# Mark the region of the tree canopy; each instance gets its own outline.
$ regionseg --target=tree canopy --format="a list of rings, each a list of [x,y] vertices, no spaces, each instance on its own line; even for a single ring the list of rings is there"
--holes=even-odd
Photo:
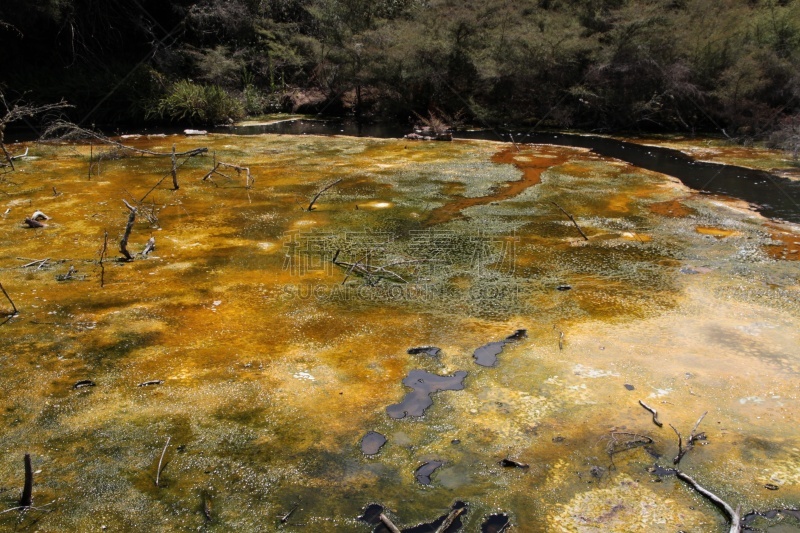
[[[732,136],[763,137],[800,113],[800,0],[202,0],[5,0],[0,6],[0,38],[4,44],[2,86],[7,96],[22,96],[39,104],[67,98],[78,121],[140,123],[144,121],[218,122],[277,109],[332,112],[399,119],[434,110],[444,116],[464,116],[473,121],[595,130],[722,131]]]

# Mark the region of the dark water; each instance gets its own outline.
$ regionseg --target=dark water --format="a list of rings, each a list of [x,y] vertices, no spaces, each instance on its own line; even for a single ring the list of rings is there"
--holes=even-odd
[[[729,165],[700,162],[677,150],[651,147],[613,139],[586,135],[513,132],[514,141],[520,143],[547,144],[587,148],[600,155],[624,161],[641,168],[673,176],[695,190],[738,198],[751,204],[765,217],[800,223],[800,183],[764,171]],[[321,135],[341,135],[386,138],[399,138],[411,132],[411,128],[405,128],[395,125],[370,125],[347,122],[308,120],[294,120],[263,126],[251,126],[231,128],[224,131],[240,134],[272,133],[298,135],[306,134]],[[511,142],[511,134],[483,130],[478,131],[454,133],[454,138]]]
[[[434,471],[441,467],[445,463],[441,461],[430,461],[425,463],[416,469],[415,474],[415,478],[420,484],[425,485],[430,485],[432,481],[430,476],[432,475]]]
[[[395,419],[401,419],[407,416],[418,417],[422,416],[425,410],[433,404],[431,394],[444,390],[462,390],[464,386],[463,382],[467,375],[466,371],[457,371],[451,376],[441,376],[422,370],[412,370],[402,383],[414,390],[408,393],[401,403],[391,405],[386,408],[387,415]]]
[[[502,352],[505,345],[509,343],[518,341],[527,336],[526,330],[520,329],[508,337],[500,341],[491,342],[476,349],[473,354],[476,364],[486,367],[493,367],[497,365],[498,360],[497,356]]]
[[[378,453],[383,445],[388,441],[385,436],[374,431],[369,431],[362,439],[360,446],[362,451],[366,455],[374,455]]]

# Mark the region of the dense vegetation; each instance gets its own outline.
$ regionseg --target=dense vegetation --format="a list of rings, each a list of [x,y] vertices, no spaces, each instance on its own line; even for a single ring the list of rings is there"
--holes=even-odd
[[[796,134],[800,118],[800,0],[203,0],[4,0],[0,5],[0,36],[3,42],[2,82],[6,95],[44,103],[65,98],[75,105],[74,118],[85,123],[172,121],[196,124],[218,122],[277,109],[342,113],[405,120],[414,112],[467,120],[604,130],[718,131],[734,137],[760,138],[780,129],[783,135]]]

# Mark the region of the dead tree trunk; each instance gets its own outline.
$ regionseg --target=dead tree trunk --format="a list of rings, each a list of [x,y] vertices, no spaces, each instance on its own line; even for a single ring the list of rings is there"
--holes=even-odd
[[[128,239],[135,221],[137,210],[137,208],[130,205],[124,198],[123,201],[130,212],[124,235],[120,242],[120,251],[127,261],[132,261],[133,258],[127,249]]]

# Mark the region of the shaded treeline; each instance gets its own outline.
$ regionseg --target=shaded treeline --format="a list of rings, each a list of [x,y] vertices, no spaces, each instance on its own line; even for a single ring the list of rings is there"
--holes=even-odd
[[[57,101],[63,96],[76,106],[73,119],[100,123],[172,120],[192,124],[213,123],[278,109],[380,116],[404,120],[414,112],[468,120],[601,130],[718,131],[734,137],[759,137],[797,123],[800,110],[800,0],[204,0],[4,0],[0,5],[0,37],[2,41],[2,80],[7,97],[23,95],[35,102]]]

